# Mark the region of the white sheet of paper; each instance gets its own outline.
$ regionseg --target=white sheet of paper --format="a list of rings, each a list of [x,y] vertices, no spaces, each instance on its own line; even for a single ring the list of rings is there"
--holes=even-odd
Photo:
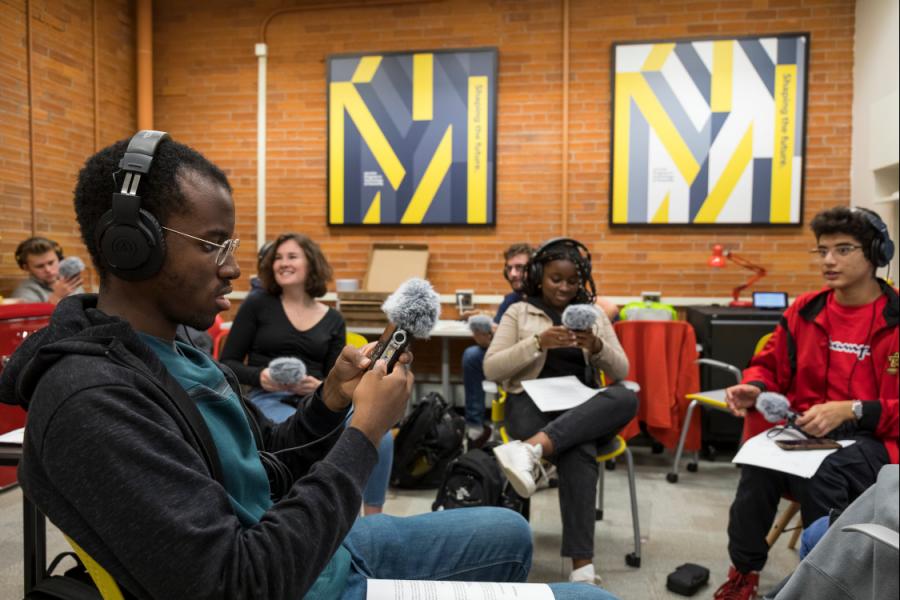
[[[368,579],[367,584],[367,600],[456,600],[463,598],[470,600],[553,600],[554,596],[550,587],[545,584],[536,584],[480,582],[391,580]]]
[[[581,383],[574,375],[522,381],[522,385],[539,409],[543,412],[549,412],[567,410],[583,403],[595,395],[601,390],[590,388]]]
[[[0,443],[10,445],[22,445],[23,443],[24,428],[20,428],[0,435]]]
[[[793,451],[783,450],[774,443],[778,439],[785,440],[806,438],[798,432],[782,432],[772,437],[768,437],[768,430],[761,433],[745,442],[733,459],[734,463],[758,466],[806,478],[812,478],[826,457],[838,450],[815,450]],[[856,442],[852,440],[838,440],[841,446],[846,447]]]

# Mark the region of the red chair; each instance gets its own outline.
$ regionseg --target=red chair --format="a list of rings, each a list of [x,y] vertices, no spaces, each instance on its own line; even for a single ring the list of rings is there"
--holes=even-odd
[[[687,418],[688,400],[685,395],[699,387],[699,370],[695,362],[697,355],[695,334],[691,325],[684,321],[662,320],[639,320],[635,321],[619,321],[614,324],[616,334],[629,360],[629,372],[626,379],[637,383],[640,387],[640,402],[638,414],[623,430],[622,437],[629,439],[640,432],[639,422],[645,423],[648,433],[658,442],[668,448],[675,448],[678,444],[680,432]],[[700,448],[699,414],[693,416],[695,434],[687,442],[689,448]]]
[[[48,303],[29,303],[0,305],[0,373],[15,350],[27,336],[48,324],[49,318],[55,307]],[[26,412],[20,407],[0,403],[0,434],[23,427],[26,419]],[[0,490],[16,483],[16,467],[0,467]]]
[[[222,348],[230,330],[232,322],[224,322],[221,315],[216,315],[214,323],[207,331],[212,339],[212,348],[213,358],[218,360]]]

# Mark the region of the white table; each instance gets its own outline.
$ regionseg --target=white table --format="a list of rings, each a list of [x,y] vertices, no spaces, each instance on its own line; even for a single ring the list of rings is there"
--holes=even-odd
[[[472,334],[466,322],[457,320],[439,320],[429,336],[441,339],[441,378],[442,392],[445,400],[450,401],[450,367],[449,344],[450,338],[472,338]],[[348,324],[347,329],[363,335],[372,341],[376,340],[383,332],[383,327],[362,326],[358,327]]]

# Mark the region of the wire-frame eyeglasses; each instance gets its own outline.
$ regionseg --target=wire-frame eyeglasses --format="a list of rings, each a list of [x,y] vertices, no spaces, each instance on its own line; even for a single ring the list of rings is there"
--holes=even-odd
[[[200,242],[211,247],[217,248],[218,250],[215,260],[216,266],[221,266],[234,254],[240,243],[240,239],[228,239],[220,244],[207,240],[179,231],[161,225],[162,229]]]

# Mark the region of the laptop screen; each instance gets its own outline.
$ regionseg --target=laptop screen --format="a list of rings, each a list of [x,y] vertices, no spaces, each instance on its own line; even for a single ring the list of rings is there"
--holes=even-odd
[[[783,309],[787,307],[788,301],[787,294],[784,292],[753,292],[753,306],[757,308],[766,309]]]

